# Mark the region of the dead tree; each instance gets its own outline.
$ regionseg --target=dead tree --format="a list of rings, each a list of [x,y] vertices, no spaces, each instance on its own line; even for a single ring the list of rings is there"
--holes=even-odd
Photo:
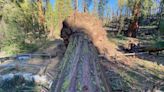
[[[123,54],[117,51],[117,46],[113,42],[109,42],[106,31],[104,30],[102,26],[102,22],[95,17],[86,13],[81,13],[75,12],[74,14],[69,16],[63,23],[63,27],[61,33],[61,39],[62,37],[67,48],[63,60],[59,63],[62,63],[59,65],[60,69],[59,73],[52,86],[51,92],[56,92],[112,92],[110,86],[108,85],[106,80],[103,74],[105,72],[101,72],[101,66],[98,64],[100,63],[99,56],[101,55],[105,58],[109,60],[110,60],[116,56],[119,57],[116,55],[121,55]],[[124,58],[122,55],[120,58]]]
[[[101,68],[99,64],[99,62],[98,53],[96,49],[85,33],[78,31],[74,32],[70,29],[65,26],[67,25],[63,25],[63,30],[62,28],[61,36],[64,40],[65,43],[67,47],[63,60],[61,62],[61,66],[60,70],[61,70],[54,83],[52,87],[52,92],[94,92],[110,92],[109,87],[107,86],[105,78],[103,77],[103,73],[101,72]]]

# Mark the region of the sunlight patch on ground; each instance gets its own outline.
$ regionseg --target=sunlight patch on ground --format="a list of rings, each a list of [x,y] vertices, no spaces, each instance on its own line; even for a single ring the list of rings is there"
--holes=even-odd
[[[153,75],[159,77],[157,78],[162,78],[160,79],[164,78],[164,66],[161,64],[157,64],[157,62],[154,62],[146,60],[138,59],[137,62],[135,62],[137,65],[137,67],[147,72],[148,72]]]

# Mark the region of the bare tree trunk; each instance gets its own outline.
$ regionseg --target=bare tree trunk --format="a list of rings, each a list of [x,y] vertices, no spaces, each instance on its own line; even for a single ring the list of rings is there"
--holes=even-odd
[[[124,26],[124,20],[122,14],[123,9],[121,7],[120,11],[119,22],[119,27],[117,35],[121,35],[120,34]]]
[[[139,27],[138,20],[138,19],[140,12],[141,5],[141,1],[137,3],[136,1],[136,5],[135,3],[132,13],[134,17],[132,20],[131,24],[130,24],[128,29],[127,36],[130,37],[136,38],[137,31]]]
[[[74,10],[77,11],[78,9],[78,0],[74,0]]]
[[[83,0],[83,10],[84,12],[88,12],[88,9],[86,0]]]

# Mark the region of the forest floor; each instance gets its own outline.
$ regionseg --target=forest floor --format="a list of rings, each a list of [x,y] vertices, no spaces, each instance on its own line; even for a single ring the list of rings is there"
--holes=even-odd
[[[133,56],[129,57],[130,63],[131,64],[123,64],[119,63],[115,64],[110,62],[102,62],[102,65],[105,66],[107,76],[111,76],[108,78],[109,82],[109,86],[110,84],[115,92],[122,90],[129,92],[138,92],[145,91],[147,92],[148,90],[151,91],[155,89],[157,90],[158,89],[164,90],[164,52],[160,52],[157,56],[157,53],[153,53],[151,54],[147,53],[140,55]],[[122,38],[120,40],[120,36],[119,38],[110,38],[110,41],[114,42],[119,45],[122,45],[127,44],[128,39]]]
[[[146,46],[151,42],[153,43],[149,45],[152,46],[152,44],[156,46],[155,40],[151,41],[150,42],[150,38],[146,39],[134,39],[123,37],[118,37],[114,38],[109,36],[110,37],[105,36],[109,34],[102,28],[102,25],[100,21],[93,17],[89,15],[85,14],[81,14],[77,13],[75,18],[74,15],[70,16],[64,23],[65,23],[63,31],[71,29],[76,31],[77,30],[86,33],[89,37],[94,45],[98,50],[100,54],[106,58],[107,59],[102,59],[101,63],[105,70],[106,77],[108,81],[109,84],[114,92],[149,92],[147,91],[154,92],[151,90],[154,90],[161,89],[163,85],[164,80],[164,67],[162,63],[164,59],[163,54],[164,56],[164,52],[161,52],[158,56],[154,54],[153,55],[145,54],[140,55],[133,57],[126,57],[124,56],[125,52],[121,51],[122,50],[118,47],[121,45],[127,45],[129,41],[129,39],[133,41],[133,43],[137,43],[136,44],[140,42]],[[63,36],[65,38],[70,35],[65,34],[67,35],[65,37]]]
[[[77,13],[76,17],[76,21],[75,22],[75,17],[71,17],[67,19],[66,24],[67,24],[64,30],[70,31],[68,29],[76,30],[81,31],[88,35],[94,46],[99,50],[100,54],[104,54],[108,57],[117,55],[121,57],[123,57],[122,60],[117,59],[116,62],[110,61],[108,61],[112,58],[107,58],[109,60],[102,59],[100,63],[103,67],[106,78],[109,85],[112,88],[113,92],[146,92],[154,90],[155,88],[158,89],[164,90],[163,85],[164,87],[164,62],[163,64],[164,56],[164,52],[159,52],[161,53],[157,56],[155,52],[151,55],[145,53],[145,54],[128,57],[128,62],[127,60],[123,60],[127,57],[121,55],[125,54],[124,53],[120,51],[118,51],[120,45],[124,45],[127,44],[128,39],[123,37],[115,38],[113,38],[107,39],[105,30],[102,28],[102,24],[98,20],[93,17],[86,14],[81,15]],[[27,62],[30,64],[42,64],[46,66],[46,73],[50,78],[54,79],[54,77],[52,77],[57,75],[60,70],[59,71],[58,65],[62,59],[66,49],[64,45],[64,42],[58,39],[54,40],[56,41],[51,41],[46,44],[40,48],[39,49],[38,51],[34,52],[34,54],[41,53],[51,55],[51,59],[43,60],[42,57],[32,59]],[[30,72],[35,72],[40,73],[41,70],[45,68],[41,67],[38,71],[34,69],[28,68],[27,71]],[[64,37],[68,40],[69,38],[65,37],[69,35],[67,35]],[[0,73],[3,74],[1,71]],[[47,62],[50,61],[52,62]]]
[[[118,64],[114,64],[111,62],[105,62],[107,61],[102,62],[102,64],[104,67],[105,68],[108,81],[109,84],[113,90],[113,91],[117,91],[121,90],[125,91],[130,92],[135,90],[135,92],[146,90],[153,90],[151,89],[155,86],[159,87],[163,86],[164,72],[164,61],[163,63],[164,57],[164,52],[162,52],[158,55],[155,53],[151,55],[149,54],[144,54],[133,57],[129,57],[131,61],[130,60],[131,64],[130,65]],[[64,48],[63,43],[61,40],[57,40],[49,43],[48,45],[44,46],[37,51],[36,53],[45,53],[53,55],[58,55],[58,57],[54,58],[54,62],[50,63],[49,69],[51,72],[51,74],[55,75],[53,71],[50,70],[53,70],[53,66],[54,66],[61,60],[63,55],[65,51],[65,46]],[[126,43],[126,41],[120,40],[119,41],[119,42],[124,43]],[[55,65],[52,63],[56,63]],[[59,58],[60,56],[60,59],[56,59]],[[116,37],[115,41],[117,39]],[[113,40],[115,39],[110,39]]]
[[[126,65],[119,63],[115,63],[107,61],[104,60],[101,64],[102,64],[106,72],[105,73],[107,77],[109,85],[110,85],[113,90],[113,92],[117,92],[121,90],[129,92],[131,92],[135,90],[135,92],[137,92],[145,90],[150,90],[155,86],[161,86],[160,83],[162,84],[164,77],[164,61],[163,63],[164,57],[164,52],[161,52],[159,55],[153,54],[152,55],[148,54],[139,55],[134,57],[129,57],[131,61],[130,60],[131,64],[130,65]],[[43,46],[37,51],[36,50],[35,54],[40,53],[49,54],[53,56],[55,56],[50,60],[54,62],[49,63],[47,72],[48,71],[51,77],[56,75],[55,74],[55,73],[60,70],[55,70],[53,69],[57,69],[59,61],[61,61],[62,58],[66,49],[63,45],[64,44],[62,40],[54,40],[56,41],[51,41],[47,44]],[[47,63],[43,60],[44,59],[37,57],[39,58],[34,58],[29,61],[30,64],[34,64],[39,65]],[[126,43],[126,40],[116,40],[119,38],[114,38],[110,40],[114,41],[112,42]],[[25,68],[26,70],[24,71],[33,72],[37,72],[40,70],[34,69]]]
[[[22,60],[8,60],[3,63],[0,63],[0,75],[2,75],[4,76],[0,76],[0,88],[0,92],[15,92],[19,91],[24,92],[24,91],[33,92],[47,92],[46,90],[50,88],[51,82],[52,81],[55,79],[56,74],[58,74],[59,69],[58,69],[61,59],[62,59],[65,52],[65,47],[63,41],[59,39],[56,40],[47,42],[46,44],[41,47],[35,52],[30,55],[32,55],[30,59],[29,57]],[[38,84],[34,83],[30,82],[30,80],[25,81],[27,80],[24,79],[30,79],[29,75],[31,74],[38,79],[35,79],[40,82]],[[11,81],[3,80],[7,82],[5,82],[4,83],[2,79],[8,78],[12,78],[13,73],[14,74],[18,76],[19,75],[20,77],[16,78],[16,77],[10,82]],[[46,80],[47,84],[39,84],[41,81],[45,81]],[[46,57],[42,56],[39,56],[42,54],[47,55]],[[24,76],[24,78],[22,78],[20,75]],[[12,64],[16,64],[16,66],[14,65]],[[7,88],[11,87],[10,88],[10,89]],[[46,75],[46,79],[45,78]]]

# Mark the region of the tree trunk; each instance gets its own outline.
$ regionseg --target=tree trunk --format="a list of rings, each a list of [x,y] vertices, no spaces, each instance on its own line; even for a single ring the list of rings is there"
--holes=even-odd
[[[42,5],[42,1],[41,0],[37,0],[38,10],[38,17],[39,15],[38,20],[41,26],[42,25],[43,25],[45,21],[44,14],[44,12],[42,8],[43,6]]]
[[[78,11],[78,0],[74,0],[74,10],[77,11]]]
[[[121,7],[120,11],[119,22],[119,26],[117,35],[120,35],[122,30],[124,26],[124,20],[122,14],[123,9]]]
[[[136,2],[133,9],[132,13],[134,18],[132,20],[131,24],[129,26],[128,31],[126,35],[129,37],[137,38],[136,37],[137,31],[139,27],[138,20],[138,19],[140,12],[141,5],[141,1],[137,2]]]
[[[128,29],[127,36],[130,37],[136,38],[137,34],[138,26],[138,21],[135,20],[135,21],[131,23]]]
[[[93,14],[97,16],[98,16],[98,11],[97,13],[98,7],[98,1],[96,0],[94,0],[94,7],[93,11],[94,9]]]
[[[56,85],[52,89],[53,92],[110,92],[109,89],[103,79],[105,78],[103,76],[102,78],[102,73],[100,69],[98,57],[98,53],[96,49],[91,42],[91,41],[88,40],[87,36],[82,33],[73,33],[73,34],[69,36],[69,44],[68,44],[66,52],[62,61],[61,67],[61,71],[59,75],[53,85]],[[63,35],[64,31],[62,34]]]
[[[83,10],[84,12],[88,12],[88,10],[87,1],[85,0],[83,0]]]

